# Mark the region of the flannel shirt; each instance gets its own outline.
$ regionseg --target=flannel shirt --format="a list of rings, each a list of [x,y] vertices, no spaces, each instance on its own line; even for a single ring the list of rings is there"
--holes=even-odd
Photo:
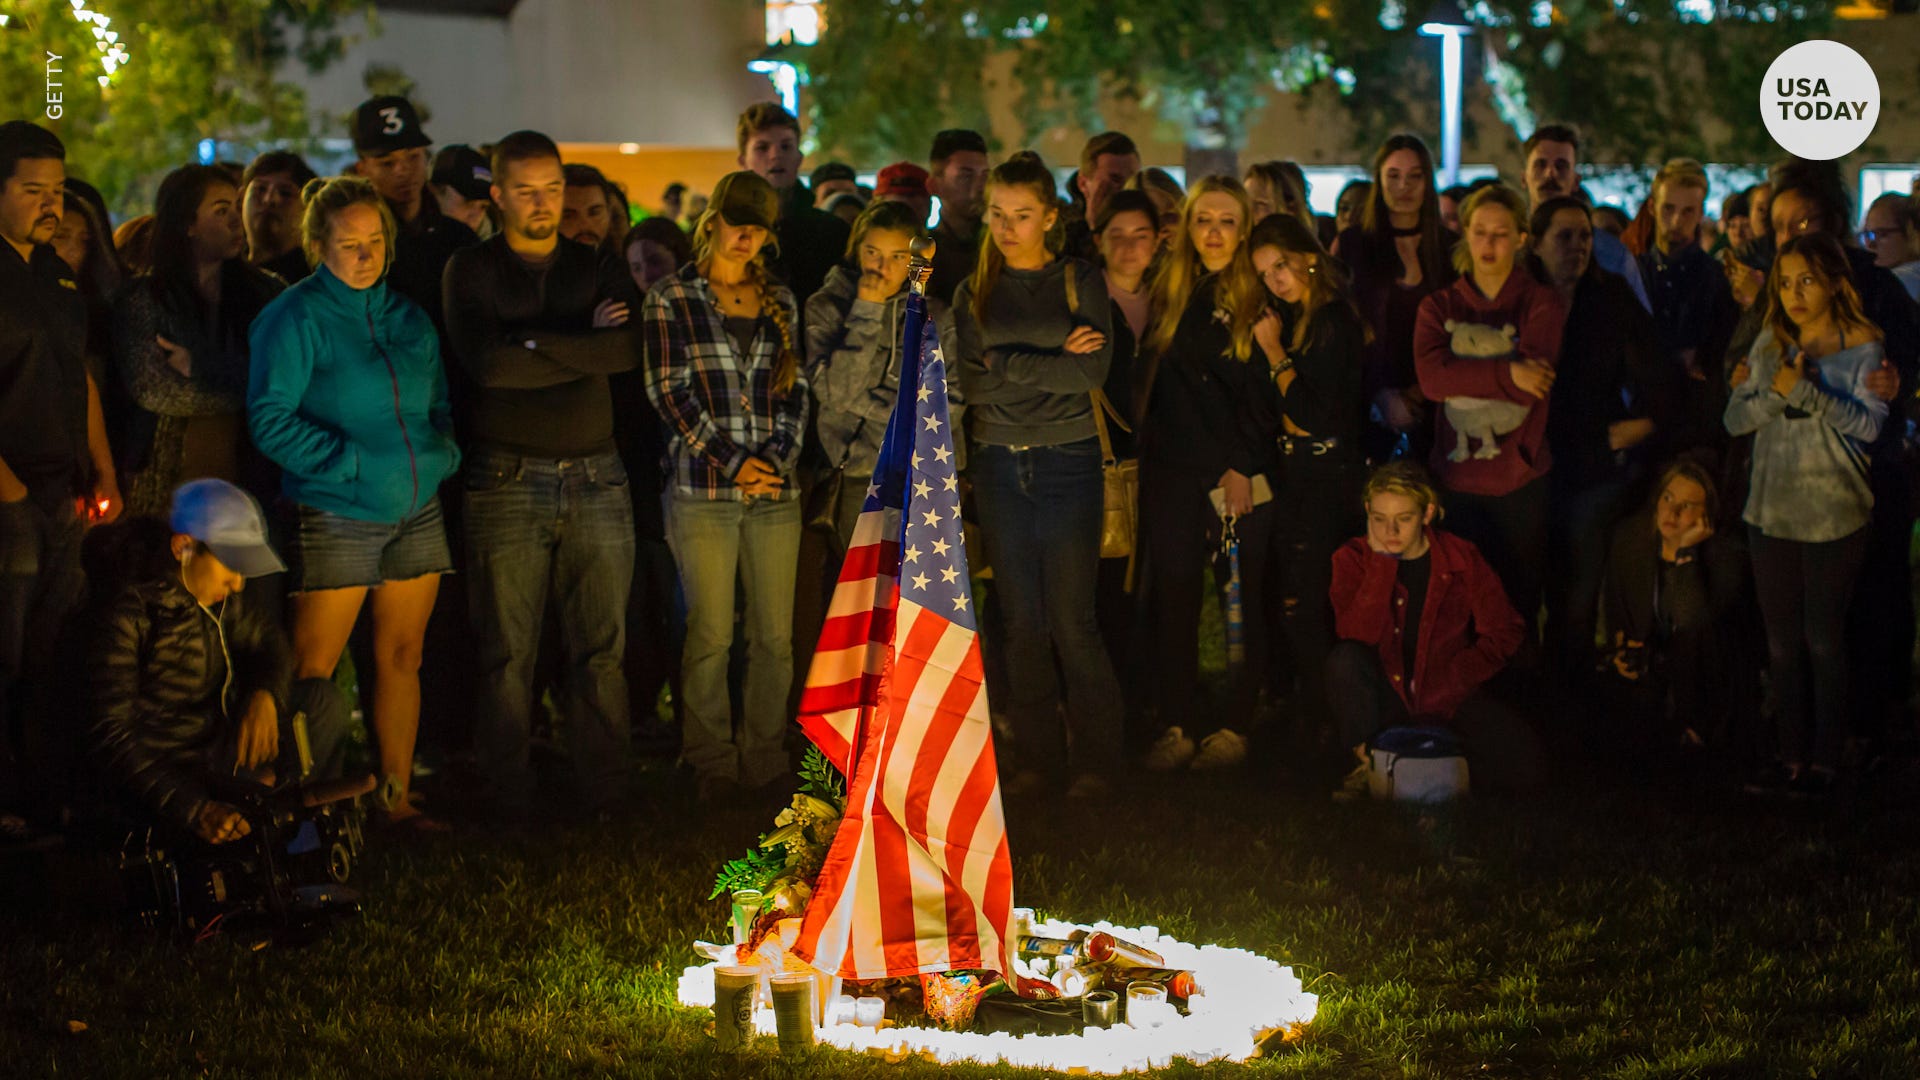
[[[652,287],[642,307],[646,390],[665,424],[668,441],[663,465],[673,478],[674,492],[717,500],[743,498],[732,479],[750,456],[763,458],[788,482],[778,498],[799,498],[791,477],[801,448],[809,401],[808,384],[801,373],[784,395],[774,390],[774,367],[781,342],[778,328],[771,318],[760,317],[748,358],[738,356],[729,338],[715,296],[693,262]],[[776,302],[786,307],[796,340],[792,344],[797,358],[801,350],[799,313],[790,289],[768,281],[763,287],[775,289]]]

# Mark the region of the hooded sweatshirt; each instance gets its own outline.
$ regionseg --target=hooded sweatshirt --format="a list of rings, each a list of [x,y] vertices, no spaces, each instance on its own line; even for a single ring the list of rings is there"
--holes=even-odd
[[[1515,265],[1496,297],[1484,297],[1468,274],[1422,301],[1414,334],[1414,357],[1422,394],[1436,403],[1454,395],[1504,400],[1530,407],[1525,420],[1512,432],[1497,439],[1500,455],[1489,459],[1470,458],[1457,464],[1446,457],[1458,438],[1443,409],[1436,407],[1436,440],[1430,468],[1446,489],[1467,494],[1500,497],[1546,474],[1553,463],[1546,439],[1549,402],[1520,390],[1512,381],[1510,363],[1528,359],[1557,364],[1566,309],[1554,289],[1536,280],[1523,266]],[[1516,330],[1513,355],[1506,358],[1466,358],[1454,356],[1448,322],[1475,323],[1499,329],[1511,324]]]
[[[282,492],[296,502],[356,520],[399,523],[423,508],[458,464],[446,378],[432,321],[420,306],[389,288],[385,279],[364,290],[353,289],[323,266],[269,303],[251,326],[248,424],[256,447],[284,470]]]
[[[844,263],[830,269],[823,287],[808,300],[805,311],[807,380],[817,404],[816,432],[827,461],[836,467],[844,464],[848,476],[865,478],[873,473],[897,396],[902,362],[901,342],[907,295],[905,288],[881,304],[857,298],[859,272]],[[953,350],[958,343],[951,308],[929,296],[928,307],[943,351]],[[954,430],[962,430],[962,396],[958,382],[950,379],[947,387]],[[963,439],[956,442],[955,453],[964,464]]]

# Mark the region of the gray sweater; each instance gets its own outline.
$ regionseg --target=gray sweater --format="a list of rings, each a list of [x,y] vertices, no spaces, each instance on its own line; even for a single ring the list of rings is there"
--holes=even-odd
[[[1724,414],[1726,428],[1734,436],[1754,433],[1749,495],[1743,519],[1769,538],[1819,544],[1844,538],[1868,524],[1873,502],[1868,480],[1868,446],[1876,439],[1888,413],[1888,404],[1866,389],[1864,378],[1881,365],[1885,355],[1881,342],[1867,342],[1842,349],[1814,363],[1814,368],[1783,398],[1770,387],[1783,356],[1773,333],[1763,329],[1748,357],[1751,372],[1745,382],[1733,390]]]
[[[1111,305],[1102,275],[1091,264],[1074,258],[1059,258],[1037,270],[1003,269],[988,301],[987,318],[977,321],[972,314],[972,280],[962,283],[955,295],[954,308],[960,348],[959,376],[970,407],[972,441],[976,443],[1006,446],[1056,446],[1096,437],[1089,392],[1104,384],[1112,356]],[[1061,349],[1069,333],[1078,325],[1090,325],[1108,338],[1106,344],[1093,353],[1071,354]],[[1065,282],[1069,268],[1076,276],[1077,303],[1070,307]]]
[[[832,267],[821,289],[808,299],[805,310],[806,378],[816,402],[816,430],[822,450],[831,465],[845,464],[848,476],[866,478],[873,473],[898,393],[901,369],[901,342],[907,294],[904,289],[882,304],[858,299],[858,274],[843,263]],[[927,304],[942,350],[950,357],[956,352],[956,333],[950,307],[930,296]],[[951,423],[960,431],[963,396],[956,381],[948,381]],[[964,440],[955,438],[956,457],[964,463]]]

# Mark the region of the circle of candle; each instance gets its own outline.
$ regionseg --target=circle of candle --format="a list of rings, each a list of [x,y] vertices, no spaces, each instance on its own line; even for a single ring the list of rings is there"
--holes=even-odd
[[[772,978],[773,1010],[775,1014],[778,1043],[783,1055],[802,1051],[814,1045],[814,1009],[815,981],[812,975],[804,973],[783,973]]]
[[[1157,1026],[1162,1022],[1161,1011],[1166,1003],[1166,992],[1164,987],[1152,982],[1136,981],[1127,986],[1127,1023],[1136,1028]]]
[[[1086,993],[1083,999],[1083,1020],[1086,1026],[1092,1028],[1110,1028],[1117,1021],[1119,1013],[1119,1000],[1117,994],[1109,990],[1096,990]]]
[[[877,996],[860,997],[854,1002],[855,1018],[857,1023],[862,1026],[878,1029],[883,1022],[885,1009],[885,999]]]
[[[753,1037],[752,1010],[759,972],[757,968],[735,965],[719,967],[714,974],[715,996],[714,1009],[716,1041],[721,1052],[734,1052],[744,1049]]]

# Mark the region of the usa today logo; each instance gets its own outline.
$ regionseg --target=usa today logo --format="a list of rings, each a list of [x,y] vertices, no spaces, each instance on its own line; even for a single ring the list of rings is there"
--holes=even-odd
[[[1873,70],[1857,52],[1840,42],[1813,39],[1788,48],[1770,65],[1761,88],[1760,107],[1768,132],[1783,149],[1803,159],[1826,160],[1842,157],[1857,149],[1871,134],[1880,110],[1880,90]]]

